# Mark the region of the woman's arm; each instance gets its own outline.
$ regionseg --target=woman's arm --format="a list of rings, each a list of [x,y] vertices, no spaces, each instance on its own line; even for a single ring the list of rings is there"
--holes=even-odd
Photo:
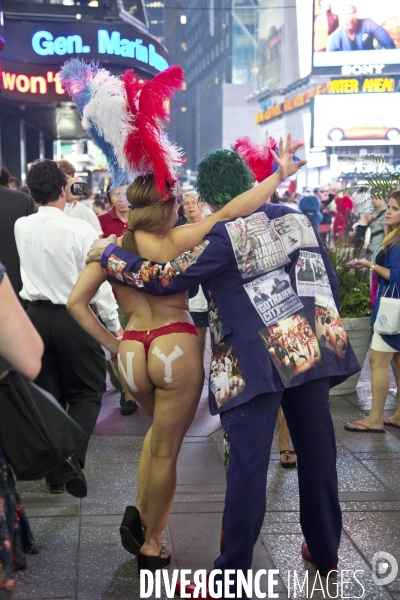
[[[88,265],[80,276],[72,291],[67,303],[67,309],[72,316],[81,327],[92,337],[109,350],[112,355],[116,355],[120,341],[102,325],[89,307],[90,302],[102,283],[106,280],[105,273],[98,262],[93,262]]]
[[[377,274],[379,276],[389,281],[390,279],[390,269],[382,266],[377,265],[365,259],[355,259],[346,265],[348,268],[359,269],[364,269],[368,268],[369,269],[374,265],[373,269]]]
[[[267,201],[283,180],[297,172],[307,161],[301,161],[294,163],[293,158],[295,153],[303,144],[298,144],[291,148],[291,135],[288,134],[285,148],[281,139],[279,145],[279,157],[271,151],[278,166],[278,171],[253,188],[239,195],[225,205],[222,209],[198,223],[172,229],[162,238],[154,236],[155,251],[158,262],[167,262],[175,258],[184,252],[191,249],[202,241],[203,237],[208,233],[217,222],[234,219],[250,215]],[[153,235],[142,232],[136,232],[138,241],[141,235]]]
[[[44,350],[44,346],[41,337],[26,314],[17,297],[12,287],[8,276],[5,274],[0,286],[0,354],[18,370],[22,375],[31,380],[35,379],[39,373],[41,368],[41,360]]]

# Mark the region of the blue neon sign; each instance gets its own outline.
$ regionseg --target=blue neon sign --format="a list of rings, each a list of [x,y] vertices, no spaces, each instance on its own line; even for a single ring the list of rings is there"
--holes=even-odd
[[[161,71],[168,67],[168,63],[162,55],[158,54],[153,44],[146,45],[142,39],[138,38],[134,40],[130,40],[126,38],[121,39],[121,35],[119,31],[114,31],[110,32],[100,28],[97,32],[97,50],[98,54],[106,54],[136,59],[153,67],[157,70]],[[91,47],[84,44],[81,36],[76,34],[72,35],[55,37],[49,31],[41,30],[32,35],[32,47],[35,53],[41,56],[57,55],[62,56],[70,54],[87,54],[91,52]]]
[[[34,51],[38,54],[42,56],[52,55],[56,54],[61,56],[67,54],[89,53],[91,49],[89,45],[84,45],[80,35],[60,36],[54,39],[53,35],[47,31],[39,31],[32,36],[32,46]]]

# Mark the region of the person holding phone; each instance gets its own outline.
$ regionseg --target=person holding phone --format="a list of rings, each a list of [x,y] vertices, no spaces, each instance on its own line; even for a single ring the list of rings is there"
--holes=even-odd
[[[86,206],[79,202],[79,199],[87,196],[87,184],[82,182],[80,178],[75,176],[76,170],[74,166],[69,161],[63,160],[57,161],[57,163],[63,171],[67,179],[67,185],[65,189],[66,197],[66,203],[64,211],[68,216],[89,222],[95,230],[99,238],[103,237],[103,231],[98,218],[96,214]]]

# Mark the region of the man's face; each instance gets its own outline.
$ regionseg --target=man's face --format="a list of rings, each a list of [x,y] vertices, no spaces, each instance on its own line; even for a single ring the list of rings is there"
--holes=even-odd
[[[327,201],[329,198],[329,193],[327,190],[321,189],[323,190],[319,190],[317,194],[321,202],[322,201]]]
[[[375,210],[382,208],[385,206],[385,202],[383,199],[375,198],[371,198],[371,203]]]
[[[197,198],[189,195],[185,195],[183,202],[184,212],[185,216],[189,223],[195,223],[200,221],[203,219],[202,208],[199,204]]]
[[[350,5],[346,7],[344,17],[345,25],[345,29],[349,31],[355,31],[357,28],[359,19],[358,18],[357,10],[354,6]]]
[[[126,195],[127,186],[121,186],[115,189],[110,192],[111,202],[114,208],[121,212],[129,212],[129,206]]]

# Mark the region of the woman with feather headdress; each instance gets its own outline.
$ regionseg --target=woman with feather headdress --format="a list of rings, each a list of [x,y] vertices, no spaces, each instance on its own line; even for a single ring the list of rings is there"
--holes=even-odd
[[[130,321],[120,344],[98,321],[88,306],[94,293],[106,278],[114,285],[125,275],[118,262],[117,271],[107,273],[99,263],[93,262],[88,265],[72,292],[67,308],[82,327],[117,357],[122,381],[154,422],[145,438],[140,462],[136,506],[127,507],[120,529],[123,547],[138,557],[138,568],[153,570],[165,568],[170,564],[171,556],[162,546],[161,539],[163,530],[168,520],[176,486],[176,463],[183,438],[194,418],[203,386],[204,374],[199,340],[189,314],[186,292],[164,298],[157,298],[133,288],[118,286],[118,297]],[[265,202],[281,182],[282,173],[275,174],[254,189],[250,172],[244,189],[250,190],[233,200],[224,208],[199,223],[172,229],[177,219],[175,194],[177,178],[173,168],[183,161],[179,151],[167,141],[157,119],[166,119],[165,102],[183,83],[183,73],[179,67],[171,67],[148,82],[139,82],[129,70],[121,80],[108,82],[104,74],[89,65],[91,72],[86,78],[81,62],[78,82],[69,62],[63,69],[62,80],[84,117],[83,124],[89,132],[94,129],[94,137],[103,136],[104,147],[116,161],[124,175],[113,172],[113,180],[120,184],[124,179],[128,182],[127,197],[130,204],[129,229],[117,243],[130,251],[135,251],[155,262],[168,263],[162,275],[166,285],[196,259],[206,246],[202,239],[217,221],[233,219],[250,214]],[[275,157],[283,171],[293,166],[293,148],[285,153],[281,144],[281,158]],[[84,86],[90,87],[86,106],[80,107],[75,91],[79,94]],[[109,122],[113,118],[119,134],[109,131]],[[144,262],[145,276],[150,278],[149,265]],[[96,78],[100,85],[93,89],[93,82]],[[106,88],[115,101],[110,103]],[[140,285],[140,272],[135,283]],[[107,257],[112,263],[112,255]]]

